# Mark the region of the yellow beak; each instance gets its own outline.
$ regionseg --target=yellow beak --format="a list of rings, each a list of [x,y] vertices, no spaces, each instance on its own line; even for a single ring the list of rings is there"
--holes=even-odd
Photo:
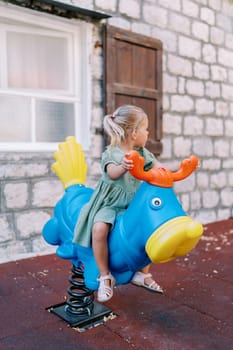
[[[146,251],[148,255],[152,262],[157,263],[164,263],[172,260],[178,257],[185,255],[191,251],[197,244],[200,239],[203,232],[203,226],[199,222],[193,221],[189,216],[183,216],[170,220],[161,226],[155,231],[151,235],[146,244]]]

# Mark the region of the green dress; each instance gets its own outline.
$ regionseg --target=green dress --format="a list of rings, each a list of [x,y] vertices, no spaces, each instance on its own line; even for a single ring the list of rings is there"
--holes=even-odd
[[[75,227],[74,234],[74,243],[87,247],[91,246],[92,227],[95,222],[104,222],[113,225],[116,217],[119,213],[126,209],[131,201],[141,182],[133,177],[128,171],[122,176],[115,180],[110,179],[105,168],[109,163],[113,163],[117,165],[120,165],[125,154],[119,147],[115,147],[109,146],[103,154],[101,165],[103,172],[103,174],[90,200],[82,209]],[[155,165],[156,160],[153,154],[149,152],[146,148],[135,148],[145,160],[144,166],[144,170],[147,171]]]

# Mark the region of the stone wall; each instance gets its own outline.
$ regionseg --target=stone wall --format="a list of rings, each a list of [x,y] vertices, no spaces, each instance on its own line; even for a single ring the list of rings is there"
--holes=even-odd
[[[100,175],[100,159],[102,147],[102,137],[93,132],[101,126],[103,114],[103,93],[102,89],[103,69],[103,55],[101,45],[94,45],[97,41],[101,43],[101,23],[107,22],[112,25],[160,39],[164,46],[163,65],[164,107],[163,120],[163,152],[160,160],[171,168],[175,168],[180,160],[194,153],[200,157],[200,167],[194,175],[176,185],[176,190],[186,211],[195,218],[204,223],[230,218],[233,211],[233,51],[233,2],[229,0],[128,0],[97,0],[77,1],[71,3],[94,10],[110,13],[111,18],[95,24],[93,35],[92,74],[92,95],[93,101],[91,130],[92,146],[87,158],[89,168],[87,185],[94,186]],[[50,216],[54,205],[63,193],[62,185],[51,171],[52,154],[35,154],[1,153],[0,161],[0,261],[12,260],[21,257],[51,252],[55,249],[46,245],[41,236],[41,229]]]

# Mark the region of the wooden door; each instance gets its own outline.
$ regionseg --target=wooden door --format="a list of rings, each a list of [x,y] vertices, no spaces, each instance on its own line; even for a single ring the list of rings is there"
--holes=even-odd
[[[119,106],[123,104],[131,104],[136,105],[144,109],[148,116],[149,120],[149,138],[146,147],[156,155],[160,155],[162,148],[161,140],[162,136],[162,43],[158,40],[107,25],[105,28],[105,51],[105,108],[106,114],[110,114]]]

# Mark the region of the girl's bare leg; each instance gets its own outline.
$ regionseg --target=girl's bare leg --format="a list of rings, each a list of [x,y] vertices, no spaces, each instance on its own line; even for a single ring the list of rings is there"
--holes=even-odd
[[[93,225],[92,236],[92,244],[94,255],[98,268],[99,268],[100,276],[103,276],[108,275],[109,271],[108,264],[108,245],[107,240],[110,227],[110,225],[102,222],[98,222]],[[110,280],[106,280],[105,283],[106,285],[111,287],[110,284]]]

